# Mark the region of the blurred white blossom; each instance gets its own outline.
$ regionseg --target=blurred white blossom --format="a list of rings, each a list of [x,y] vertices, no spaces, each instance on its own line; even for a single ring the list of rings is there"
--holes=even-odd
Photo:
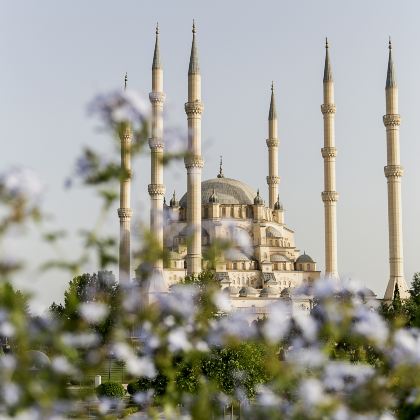
[[[81,315],[85,320],[87,322],[93,324],[98,324],[102,322],[107,316],[109,312],[109,308],[105,304],[98,302],[85,302],[79,305],[79,310]]]

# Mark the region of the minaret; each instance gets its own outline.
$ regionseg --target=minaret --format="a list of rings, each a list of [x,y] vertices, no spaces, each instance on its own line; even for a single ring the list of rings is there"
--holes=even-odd
[[[337,260],[337,237],[336,214],[336,205],[338,198],[338,194],[335,190],[336,188],[335,165],[336,152],[335,143],[335,128],[334,124],[336,108],[334,101],[334,85],[329,55],[328,39],[325,45],[326,50],[323,83],[323,96],[324,102],[321,106],[324,122],[324,146],[321,150],[322,156],[324,160],[324,190],[322,193],[322,200],[324,204],[325,230],[325,276],[338,277]]]
[[[156,36],[154,53],[152,67],[152,92],[148,93],[152,108],[151,135],[149,142],[151,153],[151,182],[148,186],[148,191],[151,199],[150,220],[150,229],[160,247],[163,247],[163,204],[165,189],[163,182],[163,151],[164,147],[163,138],[163,107],[165,96],[163,89],[163,71],[160,59],[159,48],[159,29],[157,24],[156,29]],[[164,262],[160,259],[154,262],[154,270],[162,270]]]
[[[131,173],[131,129],[129,123],[124,123],[120,134],[121,148],[121,165],[120,188],[120,207],[118,210],[118,214],[120,222],[119,264],[119,278],[120,282],[126,282],[130,280],[130,256],[131,216],[132,212],[130,207]],[[124,79],[124,91],[127,86],[127,72]]]
[[[384,167],[385,177],[387,178],[388,194],[388,214],[389,236],[389,252],[390,276],[384,298],[386,300],[393,300],[395,286],[398,284],[400,295],[403,298],[408,297],[407,286],[404,278],[403,255],[402,219],[401,198],[401,178],[403,174],[403,169],[400,165],[400,153],[399,136],[400,116],[398,113],[398,89],[392,56],[392,47],[391,40],[389,40],[389,55],[386,84],[385,90],[386,96],[386,115],[382,118],[386,128],[387,148],[387,166]]]
[[[277,118],[274,93],[274,85],[272,81],[271,90],[271,96],[268,120],[268,138],[266,141],[268,148],[269,175],[266,177],[269,191],[269,208],[274,209],[278,194],[278,186],[280,179],[278,175],[278,149],[279,141],[277,137]]]
[[[191,51],[188,74],[188,102],[184,104],[188,122],[188,150],[185,159],[185,166],[187,170],[187,223],[190,234],[187,250],[187,275],[196,275],[201,272],[201,173],[203,165],[203,161],[201,157],[201,115],[203,110],[203,106],[201,100],[201,79],[196,42],[196,31],[194,21],[192,31],[193,35]]]

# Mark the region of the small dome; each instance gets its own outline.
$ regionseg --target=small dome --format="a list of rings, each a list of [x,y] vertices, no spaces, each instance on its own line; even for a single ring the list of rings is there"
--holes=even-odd
[[[286,288],[285,288],[281,291],[280,296],[286,298],[290,298],[292,296],[293,288],[289,287],[288,287]]]
[[[33,371],[37,371],[50,365],[50,360],[46,354],[40,351],[35,350],[31,350],[26,353],[28,357],[31,361],[31,365],[30,370]]]
[[[239,296],[242,297],[252,296],[256,296],[258,295],[258,291],[252,287],[242,287],[239,291]]]
[[[259,190],[257,190],[257,194],[254,199],[254,205],[262,205],[264,204],[264,200],[261,198]]]
[[[279,288],[275,286],[271,286],[267,287],[267,288],[270,295],[275,295],[279,294]]]
[[[236,262],[241,261],[250,261],[250,258],[240,250],[235,248],[229,248],[225,253],[225,259],[229,260],[227,261],[232,261]]]
[[[274,210],[283,210],[283,205],[280,203],[279,198],[279,194],[277,197],[277,200],[275,204],[274,205]]]
[[[237,295],[239,293],[239,289],[238,288],[234,286],[230,286],[223,290],[227,290],[228,291],[230,295]]]
[[[218,195],[216,193],[214,188],[213,187],[213,192],[209,198],[209,203],[217,203],[219,202]]]
[[[314,263],[313,259],[308,255],[304,252],[305,253],[301,255],[297,258],[296,263]]]
[[[179,207],[179,202],[176,198],[176,194],[175,191],[174,191],[173,195],[170,201],[170,207]]]

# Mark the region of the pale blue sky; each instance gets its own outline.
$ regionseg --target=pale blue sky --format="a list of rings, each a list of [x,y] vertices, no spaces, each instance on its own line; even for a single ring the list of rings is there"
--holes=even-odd
[[[191,21],[195,17],[197,24],[205,110],[203,116],[204,179],[213,177],[217,171],[219,154],[223,154],[225,175],[244,181],[267,196],[266,176],[267,172],[267,117],[271,79],[276,85],[280,143],[279,155],[280,195],[285,208],[287,225],[296,231],[296,244],[318,261],[319,268],[323,270],[323,207],[320,194],[323,188],[321,101],[325,35],[329,37],[336,90],[337,191],[341,194],[338,206],[338,248],[340,273],[358,278],[382,296],[388,279],[388,254],[385,165],[385,131],[383,123],[388,34],[392,36],[400,94],[401,132],[401,159],[406,172],[403,181],[403,211],[405,271],[408,280],[419,269],[420,229],[420,192],[415,181],[420,179],[419,110],[420,84],[419,26],[420,4],[414,0],[395,3],[387,0],[351,1],[210,1],[91,1],[0,0],[0,137],[2,141],[1,170],[17,162],[37,170],[47,186],[45,207],[55,215],[54,226],[73,230],[94,223],[98,203],[86,189],[63,190],[63,184],[82,146],[86,144],[109,151],[110,141],[94,131],[95,123],[86,117],[86,104],[95,94],[119,87],[124,71],[128,72],[130,86],[149,93],[155,22],[159,21],[161,32],[161,55],[164,66],[168,116],[173,124],[187,126],[183,107],[187,94],[187,71],[191,37]],[[39,303],[46,304],[60,298],[69,278],[59,272],[39,277],[33,269],[18,281],[19,286],[37,290]],[[133,200],[136,216],[147,221],[148,205],[149,162],[144,158],[135,169]],[[29,232],[26,241],[11,242],[11,250],[34,261],[48,256],[47,250],[40,246],[36,232]],[[165,173],[168,190],[185,191],[185,171],[181,163]],[[116,210],[107,229],[118,233]],[[70,257],[73,249],[69,245],[63,252]]]

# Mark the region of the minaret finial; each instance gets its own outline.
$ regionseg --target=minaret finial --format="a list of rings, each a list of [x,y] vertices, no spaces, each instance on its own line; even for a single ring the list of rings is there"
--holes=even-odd
[[[223,160],[222,156],[220,156],[219,173],[217,176],[217,178],[224,178],[223,169]]]
[[[329,56],[329,49],[328,38],[326,38],[325,48],[326,50],[325,58],[324,73],[323,82],[332,82],[333,80],[332,72],[331,67]]]
[[[195,74],[199,74],[200,72],[198,58],[198,54],[196,44],[196,31],[195,20],[193,20],[193,24],[192,28],[193,38],[192,42],[190,59],[189,66],[188,74],[190,75]]]
[[[126,71],[124,78],[124,91],[127,89],[128,75]]]
[[[388,45],[389,53],[388,66],[387,71],[386,88],[396,87],[397,85],[393,60],[392,51],[392,46],[391,37],[389,37],[389,41]]]
[[[277,118],[275,102],[274,91],[274,83],[272,80],[271,87],[271,95],[269,112],[269,116],[268,118],[269,120],[273,120]]]
[[[155,43],[154,55],[153,58],[152,69],[160,69],[161,67],[160,55],[159,44],[159,24],[157,23],[155,31],[155,38],[156,36]]]

